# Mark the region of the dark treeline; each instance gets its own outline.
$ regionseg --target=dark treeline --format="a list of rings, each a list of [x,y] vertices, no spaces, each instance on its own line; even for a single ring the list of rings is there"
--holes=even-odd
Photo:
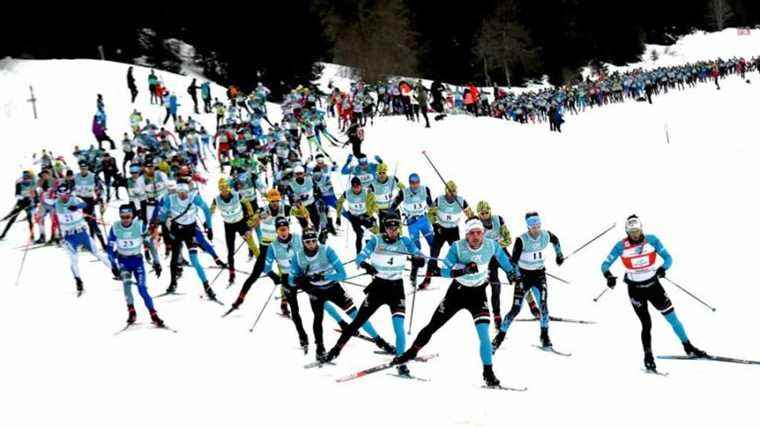
[[[99,45],[106,59],[127,62],[140,62],[177,72],[179,65],[174,38],[196,47],[195,61],[209,77],[222,83],[236,83],[245,91],[261,80],[278,96],[287,88],[312,79],[318,71],[313,66],[314,61],[329,61],[355,66],[363,79],[372,80],[392,75],[422,76],[454,83],[476,82],[514,85],[546,74],[556,84],[574,80],[580,67],[598,61],[619,64],[639,59],[645,43],[671,44],[678,36],[697,30],[717,30],[731,26],[753,26],[760,23],[760,2],[755,0],[640,0],[636,2],[614,2],[607,0],[479,0],[475,1],[375,0],[287,0],[276,2],[245,2],[218,9],[205,5],[196,7],[187,2],[182,6],[153,3],[101,11],[99,17],[69,4],[50,4],[33,11],[15,13],[25,19],[10,19],[0,29],[0,56],[39,58],[100,58]]]

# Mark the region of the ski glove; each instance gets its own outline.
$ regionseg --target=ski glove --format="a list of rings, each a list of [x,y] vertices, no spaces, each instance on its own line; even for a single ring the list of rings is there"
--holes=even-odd
[[[68,210],[73,212],[74,211],[78,210],[78,206],[76,205],[70,205],[68,208]]]
[[[213,231],[210,227],[206,226],[205,227],[206,235],[209,241],[213,241]]]
[[[614,288],[616,284],[617,277],[613,275],[608,271],[607,270],[604,274],[607,280],[607,285],[610,289],[614,289]]]
[[[557,265],[560,266],[563,264],[565,259],[562,253],[558,253],[556,256],[556,260],[555,260]]]
[[[365,269],[366,273],[373,276],[378,272],[376,268],[372,265],[365,261],[360,264],[361,268]]]
[[[420,268],[424,266],[425,264],[425,258],[421,256],[413,256],[412,259],[412,265],[415,267]]]
[[[666,270],[661,266],[656,270],[656,274],[658,278],[665,278],[666,274]]]

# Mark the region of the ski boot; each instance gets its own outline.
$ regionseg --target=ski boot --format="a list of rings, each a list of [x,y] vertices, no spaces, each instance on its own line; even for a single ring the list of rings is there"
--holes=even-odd
[[[548,327],[542,327],[541,330],[540,338],[541,342],[541,346],[544,348],[550,348],[552,347],[552,343],[549,337],[548,331]]]
[[[131,324],[135,323],[136,319],[136,312],[133,304],[129,304],[128,307],[128,315],[127,324]]]
[[[165,293],[168,294],[173,294],[176,292],[177,286],[176,282],[172,282],[166,290]]]
[[[316,344],[316,360],[321,363],[325,363],[321,361],[325,360],[325,349],[323,343],[319,342],[317,343]]]
[[[304,352],[304,354],[308,354],[308,337],[305,335],[299,337],[299,343]]]
[[[656,366],[653,355],[651,351],[647,351],[646,353],[645,351],[644,361],[645,369],[650,372],[656,372]]]
[[[484,365],[483,370],[483,378],[486,384],[486,387],[500,387],[500,382],[493,372],[492,365]]]
[[[400,376],[405,377],[411,377],[411,374],[409,369],[406,364],[396,365],[397,374]]]
[[[328,218],[328,223],[327,227],[328,233],[334,236],[338,235],[337,234],[332,218]]]
[[[217,267],[225,269],[227,268],[227,264],[222,261],[219,258],[215,258],[214,261]]]
[[[683,342],[683,346],[684,350],[689,357],[698,358],[705,358],[710,356],[704,351],[695,347],[688,341]]]
[[[217,300],[216,296],[212,289],[206,281],[203,285],[204,290],[209,300],[215,301]]]
[[[229,271],[228,282],[228,287],[230,287],[234,284],[235,280],[235,271],[234,269],[230,269]]]
[[[418,290],[424,290],[428,288],[431,282],[431,275],[429,271],[425,274],[425,276],[422,282],[418,287]]]
[[[75,277],[76,284],[77,296],[81,296],[81,295],[84,291],[83,283],[80,277]]]
[[[505,339],[506,333],[502,331],[499,331],[492,341],[492,351],[495,352],[501,345]]]
[[[46,242],[46,238],[44,233],[42,233],[39,238],[34,241],[34,244],[45,244]]]
[[[245,296],[241,294],[238,297],[232,305],[232,308],[236,310],[237,309],[241,306],[244,301]]]
[[[157,313],[155,310],[151,310],[150,313],[152,323],[157,327],[160,328],[164,327],[165,325],[162,319],[158,317]]]
[[[403,365],[412,360],[416,357],[419,349],[413,346],[401,355],[394,358],[391,363],[393,365]]]
[[[376,346],[379,348],[384,352],[390,354],[394,354],[395,352],[395,347],[386,342],[382,337],[378,336],[372,341],[376,344]]]

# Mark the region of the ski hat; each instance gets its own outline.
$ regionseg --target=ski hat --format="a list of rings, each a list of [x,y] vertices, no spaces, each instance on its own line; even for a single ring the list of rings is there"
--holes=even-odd
[[[642,224],[639,218],[634,214],[628,217],[625,224],[625,229],[626,233],[630,233],[634,230],[642,230]]]
[[[318,162],[320,159],[324,160],[324,155],[322,153],[318,153],[315,157],[315,158]]]
[[[305,170],[303,166],[299,165],[294,168],[294,173],[297,174],[301,174],[305,173]]]
[[[275,229],[279,229],[281,227],[289,227],[289,222],[285,217],[279,216],[275,219]]]
[[[272,189],[268,191],[266,197],[269,202],[279,201],[281,200],[281,196],[280,192],[276,188],[272,188]]]
[[[188,193],[190,189],[188,185],[189,184],[181,183],[176,185],[176,191],[179,193]]]
[[[377,173],[387,173],[388,171],[388,165],[385,163],[381,163],[379,166],[378,164]]]
[[[361,186],[361,181],[357,176],[353,176],[355,177],[352,177],[350,183],[352,187],[355,186]]]
[[[166,186],[168,191],[176,191],[177,189],[177,185],[176,181],[170,180],[171,181],[167,181],[167,185]]]
[[[476,209],[478,213],[485,212],[491,213],[491,208],[488,202],[484,200],[477,202]]]
[[[140,173],[141,171],[141,167],[137,164],[131,164],[129,168],[129,172],[132,173]]]
[[[533,228],[539,226],[541,226],[541,221],[539,216],[537,212],[528,212],[530,213],[526,213],[525,218],[526,224],[528,228]]]
[[[63,184],[59,186],[58,187],[56,191],[59,196],[68,195],[70,195],[70,189],[68,185],[64,184]]]
[[[133,205],[129,204],[122,204],[119,208],[119,214],[120,216],[127,213],[134,215],[134,209]]]
[[[316,231],[311,228],[305,229],[302,235],[302,240],[305,244],[308,241],[317,241],[318,236]]]
[[[451,180],[446,183],[446,190],[452,193],[453,194],[457,192],[457,187],[456,183],[452,180]]]
[[[398,212],[393,211],[395,212],[391,212],[385,216],[383,220],[383,224],[386,228],[389,227],[400,227],[401,223],[401,219],[398,213]]]
[[[368,164],[368,160],[366,156],[363,156],[359,158],[358,161],[360,165],[366,165]]]
[[[413,173],[409,175],[409,183],[417,182],[418,183],[420,182],[420,178],[418,174],[417,173]]]
[[[218,189],[221,191],[230,189],[230,186],[228,180],[224,177],[220,177],[218,183]]]
[[[471,218],[466,221],[464,229],[465,229],[465,234],[467,234],[471,232],[472,231],[480,230],[482,232],[484,231],[484,227],[482,222],[479,219],[475,218]]]

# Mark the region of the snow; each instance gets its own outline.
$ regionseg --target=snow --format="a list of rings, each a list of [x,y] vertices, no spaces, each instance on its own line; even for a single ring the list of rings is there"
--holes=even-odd
[[[734,57],[744,57],[748,59],[760,54],[760,29],[749,29],[750,33],[746,35],[739,35],[736,28],[727,28],[719,32],[707,32],[699,31],[678,38],[674,44],[667,46],[650,44],[646,46],[640,62],[629,64],[621,67],[609,66],[610,72],[617,70],[626,71],[637,68],[650,69],[665,66],[671,66],[685,63],[703,61],[711,61],[719,58],[726,59]],[[656,52],[658,60],[652,60],[652,52]]]
[[[452,116],[428,129],[396,117],[379,119],[366,132],[365,152],[382,155],[403,180],[414,170],[437,196],[444,187],[419,153],[426,149],[447,179],[454,179],[470,205],[485,197],[506,220],[514,236],[524,231],[523,213],[538,210],[546,228],[559,235],[566,255],[614,221],[619,226],[557,268],[551,260],[547,270],[573,283],[549,282],[549,304],[552,315],[598,321],[590,326],[552,323],[551,335],[557,349],[574,353],[568,359],[537,351],[538,324],[515,322],[494,361],[495,372],[505,385],[528,386],[527,393],[482,390],[477,336],[469,314],[461,312],[439,331],[423,352],[442,355],[427,364],[409,364],[413,373],[432,382],[405,382],[381,373],[344,384],[335,384],[336,377],[385,361],[368,342],[351,340],[334,367],[306,370],[301,366],[313,360],[313,345],[305,358],[299,351],[293,323],[276,315],[278,301],[270,301],[253,335],[248,330],[272,288],[266,277],[255,284],[240,311],[222,320],[223,307],[200,300],[201,286],[190,270],[179,282],[184,296],[155,300],[159,313],[179,334],[145,328],[113,336],[127,318],[121,287],[89,254],[79,257],[87,292],[77,300],[67,258],[61,248],[30,250],[18,287],[13,285],[23,253],[13,248],[26,242],[26,227],[19,222],[0,245],[6,271],[0,291],[2,425],[199,425],[476,425],[637,425],[648,423],[748,425],[755,399],[754,386],[760,379],[759,367],[699,362],[657,361],[669,378],[643,375],[639,327],[622,283],[595,304],[591,299],[605,288],[599,265],[617,239],[623,238],[622,221],[632,212],[641,216],[646,232],[658,235],[675,259],[668,276],[718,308],[714,314],[669,284],[664,284],[693,343],[715,354],[758,359],[760,349],[753,330],[760,320],[756,304],[760,294],[752,275],[759,230],[750,226],[760,214],[753,190],[758,181],[756,100],[760,94],[760,75],[754,72],[749,85],[734,76],[722,82],[720,92],[709,84],[655,98],[654,105],[626,102],[568,118],[562,135],[548,133],[548,126],[525,126],[493,119]],[[10,206],[20,167],[30,167],[31,153],[44,147],[70,157],[74,144],[84,147],[94,142],[90,130],[96,92],[104,95],[111,137],[118,141],[128,128],[129,94],[125,80],[127,65],[100,61],[3,61],[0,66],[0,137],[7,151],[0,161],[0,199]],[[448,283],[434,278],[438,290],[418,294],[410,343],[437,307]],[[657,354],[682,354],[682,349],[666,322],[652,307],[654,349]],[[163,108],[147,104],[147,69],[134,67],[140,93],[136,107],[153,122],[163,118]],[[180,94],[181,114],[189,112],[188,77],[159,72],[170,89]],[[393,334],[388,310],[383,308],[371,319],[382,336],[392,342]],[[353,236],[330,239],[343,259],[353,258]],[[223,302],[232,303],[243,281],[225,291],[226,276],[213,285]],[[168,260],[162,260],[166,276],[148,278],[149,290],[158,295],[168,284]],[[27,100],[29,84],[34,85],[40,119],[34,122]],[[311,311],[304,296],[300,297],[301,315],[311,338]],[[214,217],[217,251],[224,253],[221,219]],[[740,53],[722,32],[723,58]],[[332,319],[324,319],[327,346],[336,341]],[[147,312],[136,295],[139,322],[148,323]],[[502,314],[509,310],[511,290],[502,292]],[[345,286],[358,305],[364,297],[358,288]],[[237,258],[238,268],[252,269],[242,252]],[[202,115],[203,124],[213,130],[213,115]],[[348,152],[329,148],[333,157],[343,159]],[[202,191],[208,201],[216,190],[211,184]],[[223,97],[222,87],[212,86],[214,96]],[[670,144],[665,141],[664,126],[669,128]],[[201,255],[203,265],[213,264],[206,255]],[[339,189],[346,180],[335,177]]]

